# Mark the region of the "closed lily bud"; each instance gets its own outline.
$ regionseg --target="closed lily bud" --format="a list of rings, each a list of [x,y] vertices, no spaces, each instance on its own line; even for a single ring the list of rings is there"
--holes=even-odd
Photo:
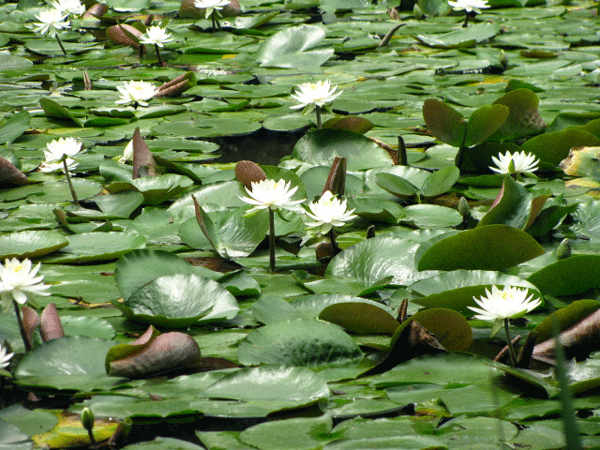
[[[465,197],[461,197],[458,204],[458,210],[464,219],[468,218],[470,215],[470,207]]]
[[[86,407],[82,410],[81,417],[81,421],[83,425],[84,428],[89,431],[93,429],[95,418],[94,420],[94,415],[90,408]]]
[[[572,246],[570,241],[567,237],[561,241],[561,242],[557,248],[555,253],[558,260],[566,259],[567,258],[571,256]]]

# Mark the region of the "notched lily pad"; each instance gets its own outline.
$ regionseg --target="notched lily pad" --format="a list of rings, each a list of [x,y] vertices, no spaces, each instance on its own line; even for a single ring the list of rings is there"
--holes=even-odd
[[[232,318],[237,312],[237,302],[230,292],[215,281],[190,273],[176,273],[176,274],[160,276],[139,288],[128,297],[123,304],[115,302],[115,306],[119,308],[127,318],[136,321],[169,328],[182,328],[187,327],[201,320]],[[209,315],[214,310],[215,314]]]

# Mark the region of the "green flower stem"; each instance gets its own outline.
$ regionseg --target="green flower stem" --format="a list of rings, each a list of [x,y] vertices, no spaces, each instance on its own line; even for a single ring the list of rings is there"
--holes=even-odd
[[[335,233],[333,229],[333,228],[329,231],[328,235],[333,249],[333,252],[334,256],[338,254],[341,251],[338,245],[335,237]]]
[[[26,352],[29,352],[32,348],[27,337],[27,335],[24,328],[22,319],[20,311],[18,304],[14,299],[13,303],[16,316],[20,332],[24,345]]]
[[[504,319],[504,326],[507,339],[507,343],[512,367],[517,367],[517,361],[514,347],[510,336],[509,325],[509,321],[508,319]]]
[[[461,146],[460,148],[459,146],[458,152],[456,157],[455,162],[456,167],[460,169],[462,165],[464,154],[465,147]]]
[[[465,20],[462,26],[463,27],[468,27],[468,24],[470,16],[468,12],[465,12]]]
[[[214,10],[211,15],[213,32],[214,31],[221,30],[221,27],[216,15],[217,14],[217,10]]]
[[[317,125],[317,129],[322,129],[321,109],[321,107],[317,105],[316,105],[315,109],[316,113]]]
[[[274,215],[274,211],[269,208],[269,241],[270,263],[270,268],[271,272],[274,272],[276,263],[275,254],[275,232]]]
[[[63,159],[63,164],[67,180],[68,185],[74,202],[77,206],[80,206],[76,193],[72,184],[71,178],[69,173],[68,168],[66,161],[66,159]]]
[[[156,43],[155,46],[158,62],[161,67],[163,64],[163,62],[160,55],[159,47]]]
[[[55,36],[58,43],[64,55],[67,55],[66,49],[64,48],[63,44],[58,35],[57,33]]]

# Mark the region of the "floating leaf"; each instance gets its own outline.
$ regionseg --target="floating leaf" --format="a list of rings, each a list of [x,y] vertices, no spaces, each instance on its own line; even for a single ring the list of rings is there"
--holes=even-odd
[[[594,287],[600,287],[600,255],[572,255],[571,257],[555,262],[541,269],[528,277],[527,280],[537,286],[542,293],[558,296],[567,295],[574,295],[582,293]]]
[[[327,321],[338,325],[352,332],[360,334],[393,334],[400,324],[386,309],[373,302],[355,302],[337,303],[324,308],[319,315],[319,319]]]
[[[538,157],[542,162],[546,162],[557,168],[561,161],[568,157],[570,149],[574,147],[591,146],[600,146],[600,139],[592,134],[579,128],[572,127],[564,130],[556,131],[540,135],[525,141],[522,145],[522,149],[527,153],[531,153]]]
[[[523,231],[504,225],[489,225],[465,231],[446,238],[436,243],[427,249],[418,262],[418,270],[453,270],[460,269],[483,270],[501,270],[506,269],[544,254],[544,250],[533,238]]]
[[[441,35],[417,35],[416,39],[424,45],[437,48],[457,48],[474,47],[477,43],[485,41],[493,37],[501,31],[500,24],[481,23],[457,30]]]
[[[24,231],[12,233],[6,233],[0,236],[0,259],[16,257],[20,259],[37,257],[52,253],[67,246],[69,242],[66,237],[56,231],[39,230],[37,231]]]
[[[107,377],[102,357],[114,346],[114,341],[74,336],[68,336],[63,338],[52,340],[37,347],[25,355],[18,365],[15,372],[15,382],[20,385],[32,389],[51,389],[89,392],[94,389],[110,388],[122,381],[118,378]]]
[[[362,359],[362,353],[354,341],[339,326],[325,322],[299,319],[276,322],[253,331],[240,343],[238,355],[239,362],[245,365],[262,364],[286,364],[296,366],[318,367],[332,365],[341,365]]]
[[[511,140],[530,135],[542,132],[546,126],[546,124],[539,114],[538,109],[539,99],[535,93],[529,89],[522,88],[513,90],[503,96],[495,101],[493,105],[504,105],[508,107],[509,111],[507,119],[500,127],[497,132],[490,137],[490,140],[504,141]]]
[[[83,127],[83,122],[74,116],[65,108],[58,103],[46,97],[42,97],[40,100],[40,105],[48,117],[59,119],[66,119],[71,121],[79,127]]]
[[[201,320],[232,318],[237,314],[237,302],[230,292],[215,281],[193,274],[182,273],[178,274],[160,276],[136,290],[126,299],[124,304],[114,303],[118,308],[122,310],[125,316],[132,320],[168,328],[182,328],[187,327]]]
[[[326,35],[325,31],[321,28],[313,25],[302,25],[300,26],[287,28],[274,34],[263,43],[257,54],[257,62],[263,67],[295,68],[303,70],[320,66],[333,56],[334,51],[333,48],[323,48],[321,44]]]
[[[21,136],[30,126],[30,114],[26,111],[21,111],[10,116],[0,127],[0,144],[11,143]]]

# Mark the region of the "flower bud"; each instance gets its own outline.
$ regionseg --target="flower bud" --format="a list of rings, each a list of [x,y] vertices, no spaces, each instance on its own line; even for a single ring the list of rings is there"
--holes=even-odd
[[[465,197],[461,197],[458,204],[458,210],[464,219],[468,218],[470,215],[470,207]]]
[[[83,426],[86,430],[90,431],[93,430],[95,418],[94,420],[94,415],[90,408],[86,407],[82,410],[81,417],[81,421],[83,425]]]
[[[572,245],[571,244],[570,239],[566,238],[561,241],[561,242],[557,248],[555,253],[558,260],[566,259],[567,258],[571,256]]]

